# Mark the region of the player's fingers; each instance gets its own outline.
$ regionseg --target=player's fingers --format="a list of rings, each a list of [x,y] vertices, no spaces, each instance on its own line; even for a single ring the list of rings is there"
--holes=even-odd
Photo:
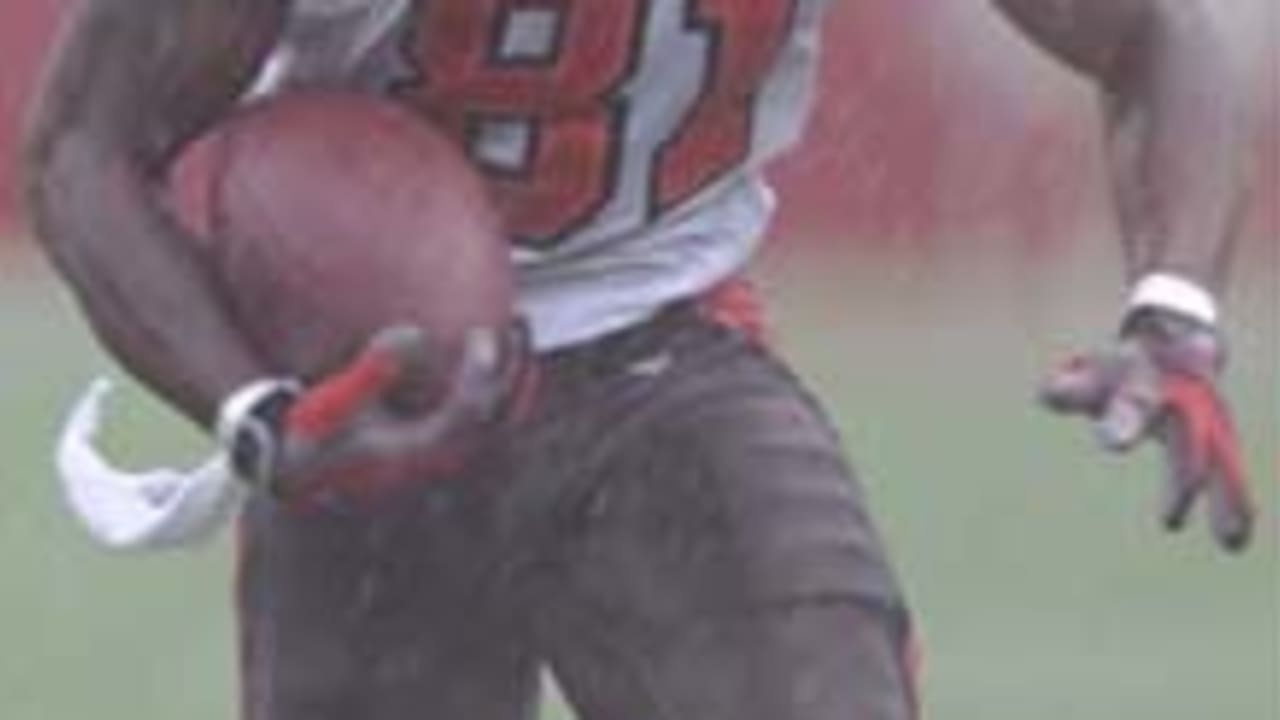
[[[387,327],[375,334],[366,347],[366,352],[381,354],[394,359],[398,367],[398,376],[386,390],[382,398],[387,406],[395,412],[407,416],[418,414],[431,407],[436,401],[442,379],[449,371],[445,362],[447,353],[438,352],[424,330],[411,324]]]
[[[401,456],[422,456],[462,435],[471,432],[490,418],[502,398],[503,344],[501,332],[491,329],[475,329],[467,333],[460,359],[445,397],[437,406],[425,412],[409,416],[375,413],[349,438],[347,454],[370,455],[383,458]]]
[[[534,353],[531,327],[523,318],[519,318],[508,326],[505,336],[505,358],[501,383],[503,390],[500,406],[496,410],[494,419],[506,423],[519,423],[533,412],[539,393],[540,370]]]
[[[1123,376],[1123,363],[1117,355],[1093,354],[1072,357],[1053,370],[1041,385],[1039,394],[1041,402],[1052,411],[1068,414],[1082,414],[1095,417],[1101,415]]]
[[[1095,433],[1100,443],[1105,449],[1115,452],[1127,451],[1149,435],[1163,408],[1158,370],[1147,355],[1127,346],[1110,357],[1104,370],[1109,390],[1102,410],[1095,418]]]
[[[473,422],[485,419],[496,406],[505,389],[504,371],[507,350],[502,332],[489,328],[477,328],[467,332],[462,356],[449,393],[439,412],[448,416],[455,422]]]
[[[365,346],[364,353],[392,357],[402,364],[408,366],[424,361],[427,353],[428,343],[425,333],[420,327],[409,324],[388,326],[374,334]]]
[[[1102,376],[1096,357],[1080,355],[1069,359],[1053,370],[1041,385],[1039,394],[1041,402],[1054,411],[1065,413],[1097,414],[1105,404],[1107,396],[1107,389],[1102,382]]]
[[[1163,491],[1161,517],[1164,527],[1173,532],[1183,528],[1196,498],[1204,484],[1203,471],[1185,424],[1175,417],[1167,417],[1162,420],[1158,430],[1164,452],[1166,466],[1166,479]]]
[[[447,394],[439,404],[427,411],[404,414],[381,403],[368,408],[349,431],[313,448],[294,469],[301,482],[294,495],[305,505],[327,496],[376,497],[387,489],[417,479],[424,479],[452,472],[463,463],[472,437],[483,430],[505,398],[507,369],[517,352],[523,355],[526,336],[521,329],[515,333],[486,329],[469,332]]]
[[[459,421],[482,423],[498,420],[513,397],[530,367],[529,358],[530,335],[526,325],[520,320],[503,329],[478,328],[468,334],[462,362],[456,375],[452,390],[442,410]]]
[[[1217,540],[1225,548],[1232,551],[1244,550],[1250,539],[1253,525],[1254,509],[1248,489],[1243,460],[1232,420],[1221,401],[1214,395],[1218,411],[1210,418],[1211,422],[1209,436],[1211,440],[1211,469],[1206,488],[1211,526]]]
[[[1168,433],[1176,442],[1186,475],[1206,492],[1210,522],[1215,536],[1221,545],[1230,550],[1240,550],[1247,544],[1252,530],[1253,510],[1246,483],[1243,462],[1239,452],[1239,445],[1229,410],[1217,393],[1214,385],[1194,375],[1172,375],[1164,379],[1162,391],[1166,400],[1167,410],[1164,424],[1176,432]]]
[[[451,432],[449,423],[437,413],[430,413],[410,423],[379,408],[362,415],[354,427],[323,443],[295,443],[284,482],[285,496],[301,506],[311,505],[324,498],[376,496],[387,488],[417,477],[415,467],[442,449]]]
[[[1229,469],[1225,466],[1216,466],[1217,472],[1207,485],[1206,492],[1210,523],[1215,537],[1221,546],[1228,550],[1235,552],[1246,548],[1251,538],[1253,525],[1254,510],[1248,494],[1244,489],[1243,479],[1231,479]]]
[[[304,393],[290,409],[286,421],[289,434],[305,441],[322,442],[348,427],[361,413],[382,400],[392,388],[403,380],[410,367],[418,367],[419,359],[425,352],[425,341],[420,330],[407,326],[386,329],[376,334],[352,363],[321,381]]]
[[[1132,375],[1115,390],[1095,424],[1096,434],[1101,444],[1108,450],[1120,452],[1131,449],[1148,435],[1160,409],[1157,391],[1139,375]]]

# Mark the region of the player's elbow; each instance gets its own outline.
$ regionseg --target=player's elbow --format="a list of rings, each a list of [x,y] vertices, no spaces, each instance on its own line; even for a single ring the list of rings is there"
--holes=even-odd
[[[1130,26],[1117,35],[1117,45],[1107,54],[1110,61],[1096,64],[1092,69],[1100,85],[1113,95],[1123,99],[1149,94],[1170,78],[1195,79],[1197,86],[1211,89],[1225,101],[1234,86],[1229,46],[1206,0],[1148,0],[1138,3],[1140,10],[1130,14]]]
[[[1099,86],[1106,93],[1122,101],[1140,99],[1171,78],[1194,78],[1197,83],[1229,82],[1230,51],[1207,0],[994,0],[997,7],[1035,44]]]

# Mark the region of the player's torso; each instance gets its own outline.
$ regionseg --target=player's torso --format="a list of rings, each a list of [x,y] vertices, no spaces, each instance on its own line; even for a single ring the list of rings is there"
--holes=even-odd
[[[759,167],[793,140],[803,124],[816,57],[818,26],[827,0],[299,0],[290,36],[293,81],[342,81],[395,93],[457,138],[489,180],[511,230],[530,284],[537,284],[540,270],[562,284],[562,276],[626,271],[643,263],[664,264],[660,254],[717,253],[687,286],[708,283],[739,265],[762,231],[772,204],[759,176]],[[675,287],[653,295],[676,294]]]

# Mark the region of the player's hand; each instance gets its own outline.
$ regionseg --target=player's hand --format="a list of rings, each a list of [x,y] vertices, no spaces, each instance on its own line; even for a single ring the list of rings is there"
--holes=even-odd
[[[1049,378],[1042,390],[1043,401],[1054,411],[1093,418],[1100,443],[1110,451],[1124,452],[1151,438],[1160,444],[1168,468],[1161,510],[1162,521],[1171,531],[1182,528],[1197,497],[1205,497],[1213,533],[1223,547],[1234,552],[1245,548],[1250,538],[1254,516],[1231,412],[1215,385],[1225,358],[1221,337],[1211,324],[1160,308],[1136,308],[1126,323],[1120,341],[1113,349],[1070,359]]]
[[[378,497],[394,487],[457,470],[478,438],[505,415],[524,378],[527,339],[522,326],[503,332],[477,329],[469,335],[443,398],[428,408],[416,408],[403,400],[432,381],[427,341],[418,329],[399,327],[379,332],[347,367],[308,388],[266,382],[264,391],[246,388],[248,411],[235,407],[235,396],[228,402],[232,419],[221,424],[219,435],[232,454],[233,465],[243,479],[291,503],[310,505],[332,501],[357,501]]]

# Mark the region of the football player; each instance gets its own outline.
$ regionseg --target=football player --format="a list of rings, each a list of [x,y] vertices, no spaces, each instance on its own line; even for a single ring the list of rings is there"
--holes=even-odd
[[[761,169],[800,136],[807,110],[826,0],[86,0],[64,36],[29,138],[30,199],[39,234],[103,341],[142,381],[220,438],[257,494],[243,517],[244,553],[240,593],[246,717],[256,720],[441,718],[510,720],[534,716],[540,667],[549,667],[582,717],[612,720],[890,720],[913,716],[907,606],[830,423],[785,365],[753,336],[754,310],[733,282],[764,235],[774,204]],[[302,508],[291,501],[320,447],[300,441],[293,408],[322,406],[335,393],[269,374],[232,321],[192,243],[165,207],[166,168],[181,149],[250,95],[309,85],[351,87],[392,96],[455,136],[488,179],[506,218],[542,383],[530,415],[494,429],[461,471],[372,499]],[[1246,544],[1251,516],[1230,419],[1214,387],[1223,359],[1217,304],[1239,194],[1241,97],[1204,0],[992,0],[1028,38],[1094,83],[1103,102],[1132,290],[1115,349],[1076,358],[1052,378],[1045,397],[1057,409],[1096,418],[1107,446],[1125,449],[1147,438],[1163,443],[1171,467],[1164,521],[1178,527],[1195,497],[1206,495],[1217,537],[1230,549]],[[496,414],[509,372],[487,352],[465,365],[462,399],[420,416],[361,415],[341,437],[344,461],[370,467],[436,441],[436,428]],[[396,358],[404,344],[379,339],[362,361]],[[340,498],[358,495],[359,476],[344,483]]]

